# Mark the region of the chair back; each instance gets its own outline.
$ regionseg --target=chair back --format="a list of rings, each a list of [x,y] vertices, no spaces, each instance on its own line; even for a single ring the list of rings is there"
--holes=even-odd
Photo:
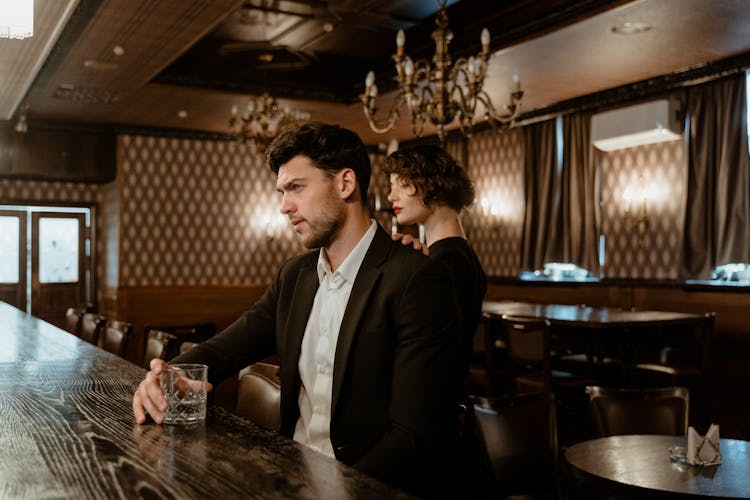
[[[97,346],[100,335],[105,323],[105,319],[101,316],[95,313],[84,313],[81,320],[81,329],[80,338]]]
[[[199,342],[193,342],[183,341],[180,345],[179,350],[179,354],[182,354],[199,345]]]
[[[278,366],[264,363],[256,363],[242,370],[239,375],[239,383],[236,413],[251,420],[257,424],[270,430],[278,430],[280,425],[280,383]]]
[[[507,495],[545,493],[555,497],[557,493],[557,431],[555,398],[549,393],[530,393],[502,398],[474,398],[474,411],[476,424],[497,491],[495,492],[500,498]]]
[[[65,330],[74,335],[80,336],[81,332],[81,323],[84,311],[82,308],[71,307],[67,309],[65,317]]]
[[[590,386],[585,389],[589,397],[589,407],[596,436],[601,437],[616,435],[641,434],[686,435],[688,426],[689,396],[688,390],[683,387],[675,387],[631,389],[607,388],[596,386]]]
[[[156,359],[160,359],[165,360],[170,342],[171,343],[178,338],[176,336],[166,332],[152,329],[148,332],[146,349],[144,354],[143,365],[145,368],[149,369],[151,360]]]
[[[517,317],[508,315],[502,315],[502,322],[508,349],[509,361],[520,373],[532,373],[536,376],[532,383],[528,384],[532,387],[538,386],[542,391],[546,392],[550,391],[551,381],[550,354],[548,341],[550,325],[549,321],[545,319]]]
[[[121,357],[125,357],[128,341],[131,335],[132,329],[132,325],[129,323],[118,321],[108,321],[104,329],[100,346],[105,350]]]

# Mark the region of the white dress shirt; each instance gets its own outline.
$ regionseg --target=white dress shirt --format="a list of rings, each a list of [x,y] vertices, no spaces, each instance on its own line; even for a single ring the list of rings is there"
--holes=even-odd
[[[298,400],[300,416],[296,424],[294,435],[295,440],[331,457],[335,457],[330,438],[330,433],[333,371],[336,347],[341,324],[351,292],[354,281],[375,234],[377,226],[376,221],[371,221],[371,226],[335,272],[331,272],[331,267],[324,249],[320,250],[317,266],[319,285],[309,317],[304,334],[299,362],[299,370],[302,384],[299,393]]]

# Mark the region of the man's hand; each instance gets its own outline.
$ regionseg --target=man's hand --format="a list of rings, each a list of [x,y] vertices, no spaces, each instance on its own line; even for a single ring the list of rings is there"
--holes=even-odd
[[[133,397],[132,406],[135,417],[138,424],[144,424],[147,420],[146,415],[150,415],[154,422],[158,424],[163,423],[164,417],[163,413],[169,407],[160,388],[160,377],[167,367],[167,364],[162,360],[157,358],[150,362],[150,370],[135,392]],[[208,393],[212,390],[212,384],[206,383],[206,389]]]
[[[161,424],[164,419],[163,412],[167,409],[168,405],[161,391],[159,383],[159,378],[167,364],[162,360],[157,358],[150,361],[150,370],[135,392],[133,397],[132,406],[135,417],[138,424],[144,424],[146,421],[146,414],[150,415],[156,424]]]
[[[415,250],[421,250],[423,254],[428,255],[429,251],[426,245],[424,245],[417,239],[410,235],[406,234],[398,233],[392,234],[392,238],[395,242],[400,240],[403,245],[407,246],[411,245]]]

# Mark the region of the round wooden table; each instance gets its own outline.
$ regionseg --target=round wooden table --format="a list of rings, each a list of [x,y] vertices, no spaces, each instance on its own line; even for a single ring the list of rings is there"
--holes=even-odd
[[[629,435],[601,438],[578,443],[569,447],[565,452],[566,459],[573,468],[593,476],[638,490],[643,494],[650,492],[692,496],[730,498],[750,498],[750,442],[731,439],[720,439],[722,462],[719,466],[697,467],[681,464],[670,460],[669,448],[676,446],[686,447],[686,438],[678,436],[642,435]]]

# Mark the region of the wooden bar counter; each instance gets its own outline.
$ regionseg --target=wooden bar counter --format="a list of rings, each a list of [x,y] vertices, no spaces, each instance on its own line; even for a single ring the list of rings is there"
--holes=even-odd
[[[407,498],[405,494],[338,462],[210,404],[206,423],[193,427],[180,427],[136,424],[131,409],[131,396],[146,372],[142,368],[106,352],[0,301],[0,498],[161,498],[165,499],[214,498]]]

